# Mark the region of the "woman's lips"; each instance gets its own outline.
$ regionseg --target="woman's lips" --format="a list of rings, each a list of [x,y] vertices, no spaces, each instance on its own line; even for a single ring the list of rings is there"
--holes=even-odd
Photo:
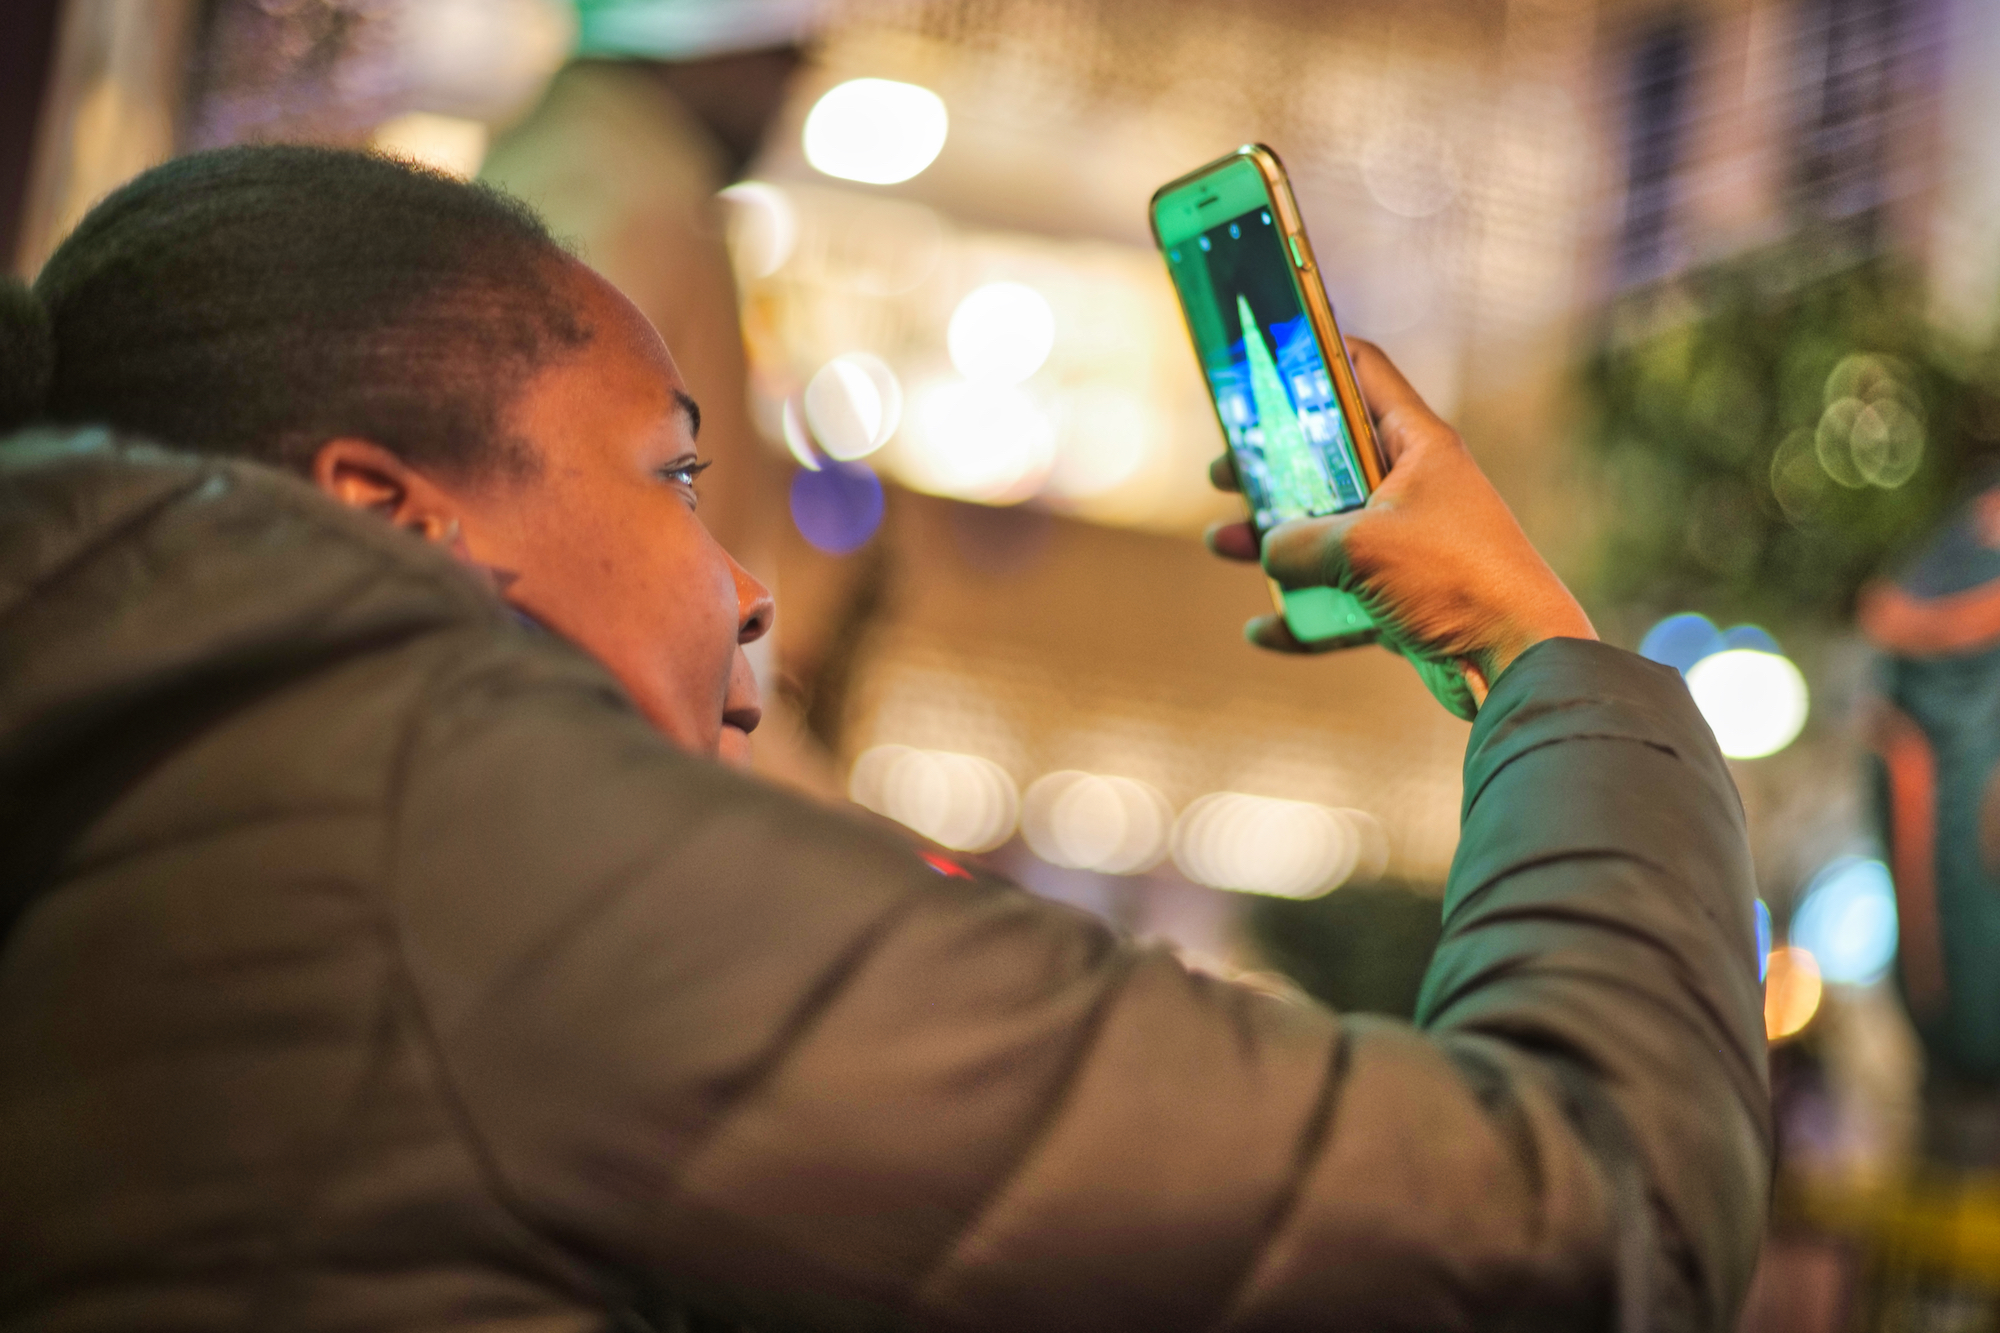
[[[738,768],[748,768],[751,762],[752,751],[749,733],[759,725],[762,716],[761,709],[752,707],[732,710],[725,714],[718,741],[717,755],[724,762]]]

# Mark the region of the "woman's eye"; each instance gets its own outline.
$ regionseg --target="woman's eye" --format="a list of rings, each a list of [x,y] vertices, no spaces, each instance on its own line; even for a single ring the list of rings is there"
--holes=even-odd
[[[712,465],[711,461],[695,461],[691,460],[670,464],[660,469],[658,474],[663,480],[692,487],[697,477]]]

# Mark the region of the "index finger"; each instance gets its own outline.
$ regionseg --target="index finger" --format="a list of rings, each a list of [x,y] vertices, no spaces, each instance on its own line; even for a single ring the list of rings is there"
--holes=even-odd
[[[1392,466],[1404,448],[1403,432],[1416,420],[1441,424],[1440,420],[1397,368],[1376,344],[1360,339],[1346,339],[1358,386],[1374,420],[1384,449]]]

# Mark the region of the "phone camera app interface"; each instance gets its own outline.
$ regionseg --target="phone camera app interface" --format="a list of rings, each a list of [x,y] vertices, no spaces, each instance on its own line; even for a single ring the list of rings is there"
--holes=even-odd
[[[1169,248],[1168,259],[1259,530],[1283,521],[1358,507],[1366,497],[1351,435],[1334,392],[1332,378],[1300,300],[1283,240],[1267,208],[1231,219]]]

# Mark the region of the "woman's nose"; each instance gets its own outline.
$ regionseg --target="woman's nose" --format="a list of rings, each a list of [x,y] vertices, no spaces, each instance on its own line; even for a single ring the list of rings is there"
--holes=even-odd
[[[730,561],[738,599],[738,643],[749,644],[765,636],[771,628],[775,614],[774,598],[766,587],[731,557]]]

